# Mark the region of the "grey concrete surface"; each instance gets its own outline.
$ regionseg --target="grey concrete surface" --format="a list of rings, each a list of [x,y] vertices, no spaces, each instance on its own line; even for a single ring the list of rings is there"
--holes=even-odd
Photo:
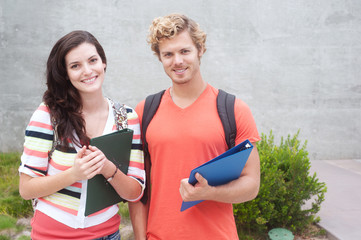
[[[330,239],[351,240],[356,240],[361,239],[361,230],[360,226],[361,220],[361,160],[319,160],[311,162],[311,172],[316,172],[319,181],[326,183],[327,189],[325,200],[321,205],[321,209],[318,215],[321,219],[319,225],[327,231]]]
[[[161,65],[150,49],[146,42],[148,28],[153,18],[175,12],[184,13],[197,21],[207,34],[207,51],[202,59],[201,69],[205,80],[215,86],[236,94],[250,106],[260,132],[267,134],[272,130],[277,140],[290,134],[294,135],[300,128],[300,139],[309,141],[307,146],[311,159],[350,159],[361,158],[361,79],[361,0],[305,0],[275,1],[261,0],[250,1],[240,0],[218,1],[169,0],[131,1],[120,0],[106,1],[89,0],[85,1],[0,0],[0,151],[17,151],[22,149],[25,128],[32,113],[41,101],[45,86],[44,81],[45,63],[51,48],[58,39],[72,30],[83,29],[92,32],[104,47],[108,60],[107,73],[104,91],[106,95],[133,107],[148,95],[169,86],[170,82],[164,73]]]

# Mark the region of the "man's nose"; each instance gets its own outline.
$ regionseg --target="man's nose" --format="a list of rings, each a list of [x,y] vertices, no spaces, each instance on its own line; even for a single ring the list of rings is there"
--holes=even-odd
[[[183,56],[179,54],[175,54],[174,58],[174,62],[177,66],[178,65],[183,63]]]

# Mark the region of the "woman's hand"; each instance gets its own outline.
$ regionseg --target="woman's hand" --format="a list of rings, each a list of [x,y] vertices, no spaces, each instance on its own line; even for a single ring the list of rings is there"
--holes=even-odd
[[[100,174],[104,165],[107,160],[105,156],[102,151],[101,151],[97,148],[93,146],[89,146],[89,149],[86,148],[86,146],[83,146],[80,151],[79,150],[75,158],[73,167],[72,168],[73,172],[73,176],[74,176],[76,181],[90,179],[94,177],[95,175]]]

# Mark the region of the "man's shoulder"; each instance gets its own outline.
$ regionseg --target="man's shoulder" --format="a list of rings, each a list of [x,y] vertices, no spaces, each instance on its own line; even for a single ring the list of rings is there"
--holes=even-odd
[[[167,91],[167,89],[164,89],[162,90],[152,94],[150,94],[144,99],[138,103],[135,109],[135,110],[138,114],[143,113],[146,102],[148,107],[155,104],[159,105],[161,99],[165,91]]]

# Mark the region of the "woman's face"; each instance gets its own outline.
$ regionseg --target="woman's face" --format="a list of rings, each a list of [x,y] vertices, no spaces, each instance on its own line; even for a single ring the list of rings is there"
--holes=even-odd
[[[65,61],[68,77],[74,87],[78,90],[80,94],[95,93],[93,92],[101,91],[105,73],[106,64],[102,62],[102,60],[97,51],[94,45],[85,42],[81,44],[73,49],[69,51],[65,57]]]

